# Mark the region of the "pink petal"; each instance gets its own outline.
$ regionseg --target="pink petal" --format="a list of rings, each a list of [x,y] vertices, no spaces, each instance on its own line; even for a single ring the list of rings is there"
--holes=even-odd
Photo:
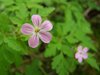
[[[80,56],[81,55],[77,52],[75,55],[75,57],[77,60]]]
[[[48,32],[46,32],[40,31],[39,34],[40,39],[45,43],[49,43],[51,41],[52,35]]]
[[[27,35],[32,34],[33,30],[34,32],[34,27],[31,25],[27,23],[26,23],[22,26],[21,31],[22,33]]]
[[[88,54],[86,52],[83,56],[84,59],[87,59],[88,58]]]
[[[43,22],[40,27],[41,27],[42,30],[46,31],[50,31],[53,27],[52,23],[49,21],[47,20]]]
[[[79,57],[78,60],[79,63],[82,63],[83,60],[82,57]]]
[[[39,44],[39,37],[35,35],[33,35],[28,41],[29,46],[33,48],[37,47]]]
[[[86,46],[83,50],[85,53],[88,52],[88,48]]]
[[[79,52],[82,51],[82,46],[80,44],[77,49]]]
[[[40,15],[32,15],[32,18],[31,18],[34,25],[38,27],[39,27],[40,23],[41,25],[42,20]]]

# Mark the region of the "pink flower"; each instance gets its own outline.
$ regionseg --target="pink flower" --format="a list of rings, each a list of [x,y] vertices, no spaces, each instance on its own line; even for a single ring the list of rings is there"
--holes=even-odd
[[[79,64],[80,63],[84,60],[82,59],[87,59],[88,57],[88,53],[87,55],[88,49],[87,47],[83,48],[81,47],[83,46],[78,46],[77,51],[76,55],[75,53],[75,58],[78,59]]]
[[[46,20],[42,23],[41,24],[42,21],[41,16],[37,15],[32,15],[31,19],[34,25],[34,26],[31,25],[27,23],[23,24],[22,29],[21,27],[21,32],[26,35],[30,35],[30,39],[28,41],[29,46],[33,48],[37,47],[39,44],[39,38],[45,43],[49,43],[51,41],[52,35],[47,31],[50,31],[53,27],[50,21]]]

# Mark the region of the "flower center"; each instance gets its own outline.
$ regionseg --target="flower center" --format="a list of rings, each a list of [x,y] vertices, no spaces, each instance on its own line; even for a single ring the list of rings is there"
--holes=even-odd
[[[84,55],[84,52],[80,52],[81,55]]]
[[[80,52],[81,55],[84,53]]]
[[[35,32],[37,33],[41,30],[39,28],[35,28]]]

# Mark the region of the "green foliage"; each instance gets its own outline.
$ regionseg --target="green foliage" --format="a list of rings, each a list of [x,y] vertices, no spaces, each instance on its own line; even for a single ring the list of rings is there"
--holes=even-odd
[[[55,46],[53,45],[55,44],[50,44],[46,50],[44,54],[46,58],[47,57],[55,56],[57,51]]]
[[[38,10],[38,14],[39,14],[44,17],[46,17],[50,15],[52,11],[53,12],[55,9],[52,7],[48,7],[50,8],[41,8]]]
[[[16,75],[22,75],[20,73],[16,73]]]
[[[61,53],[60,54],[56,56],[53,58],[52,67],[52,68],[57,70],[55,71],[60,75],[69,75],[69,72],[73,72],[74,71],[76,67],[76,63],[74,59],[70,58],[65,59],[64,55]]]
[[[65,63],[68,61],[64,58],[62,54],[57,55],[53,60],[52,65],[53,70],[54,69],[56,69],[56,70],[59,75],[68,75],[68,71],[67,73],[68,69],[67,71],[68,66],[69,65]]]
[[[89,53],[93,52],[95,54],[97,50],[93,39],[91,39],[91,35],[93,35],[93,31],[91,29],[91,23],[89,23],[88,19],[87,21],[84,15],[85,9],[88,8],[98,10],[100,10],[100,8],[96,2],[95,0],[49,0],[0,0],[0,57],[0,75],[9,75],[11,71],[11,75],[12,73],[12,67],[14,67],[15,73],[15,75],[24,75],[22,74],[29,75],[41,75],[45,73],[46,72],[43,71],[47,71],[46,74],[50,75],[49,74],[49,72],[51,72],[50,74],[55,73],[53,74],[57,73],[57,75],[71,75],[75,75],[74,72],[76,69],[78,64],[76,58],[75,60],[76,47],[80,44],[84,46],[89,48]],[[28,47],[28,42],[27,44],[28,39],[26,38],[29,36],[23,36],[20,31],[21,26],[25,23],[29,23],[32,24],[31,20],[31,16],[34,14],[38,14],[42,16],[44,21],[46,19],[52,20],[51,21],[53,25],[53,30],[51,31],[52,35],[52,40],[49,44],[45,46],[43,54],[45,55],[43,57],[41,51],[41,46],[35,49]],[[86,61],[91,67],[98,70],[99,72],[99,67],[97,62],[95,58],[93,56],[89,55],[89,57]],[[24,74],[17,72],[19,67],[23,65],[24,67],[25,66]],[[31,61],[28,63],[23,62],[27,59]],[[46,66],[41,66],[41,62],[44,65],[48,65],[45,67]],[[53,60],[51,61],[49,63],[49,60]],[[54,71],[50,70],[53,69]],[[81,70],[83,68],[82,66]],[[50,63],[49,65],[47,64]]]
[[[0,46],[3,42],[3,36],[1,32],[0,33]]]
[[[90,54],[88,60],[87,58],[87,63],[91,65],[90,66],[98,70],[98,72],[100,68],[99,67],[96,61],[96,59],[92,56]]]
[[[34,59],[31,64],[26,66],[25,75],[34,75],[32,74],[38,75],[42,75],[41,71],[40,70],[40,61],[38,59]]]
[[[6,40],[5,41],[9,47],[16,51],[23,52],[23,53],[27,53],[26,50],[27,52],[27,48],[25,44],[19,40],[18,40],[13,37],[8,37],[4,39]]]
[[[9,32],[10,31],[12,26],[10,26],[11,23],[8,17],[9,16],[4,13],[2,13],[1,12],[0,17],[2,17],[0,20],[0,32]]]
[[[0,69],[0,74],[3,75],[7,75],[9,71],[10,67],[11,64],[14,63],[16,64],[16,67],[19,63],[20,65],[22,60],[20,56],[17,52],[14,51],[5,44],[2,44],[0,47],[0,54],[2,57],[0,59],[0,63],[1,61],[0,66],[1,66]]]

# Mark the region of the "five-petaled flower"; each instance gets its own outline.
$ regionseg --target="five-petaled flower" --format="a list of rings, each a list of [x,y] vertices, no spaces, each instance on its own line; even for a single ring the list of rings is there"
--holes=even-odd
[[[88,54],[87,51],[88,53],[88,48],[87,47],[83,48],[80,44],[80,46],[78,46],[77,51],[75,55],[75,58],[78,59],[79,64],[80,63],[84,60],[82,59],[87,59],[88,58]]]
[[[42,20],[40,15],[32,15],[32,17],[31,18],[34,25],[34,26],[31,25],[27,23],[23,24],[22,29],[21,27],[21,32],[26,35],[30,35],[30,39],[28,41],[29,46],[33,48],[37,47],[39,44],[39,38],[45,43],[49,43],[51,41],[52,35],[47,31],[49,31],[53,28],[52,23],[48,20],[46,20],[42,23],[41,24]]]

